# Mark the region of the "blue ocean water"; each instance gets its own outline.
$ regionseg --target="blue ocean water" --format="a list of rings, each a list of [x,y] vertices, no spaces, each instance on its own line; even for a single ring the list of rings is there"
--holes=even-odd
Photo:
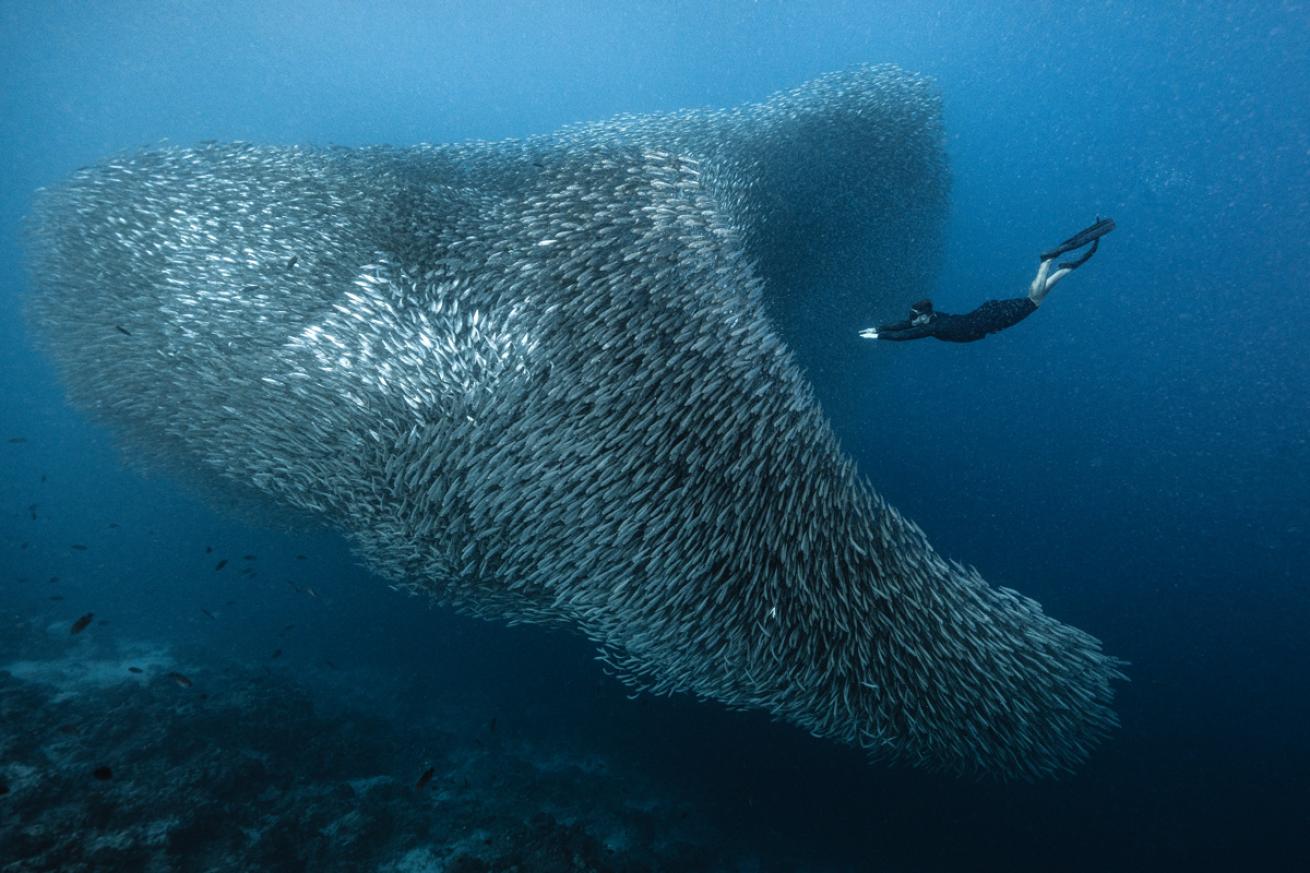
[[[581,858],[592,834],[614,851],[585,869],[880,870],[1296,869],[1310,860],[1310,754],[1303,743],[1310,714],[1310,355],[1310,292],[1303,265],[1310,224],[1310,12],[1303,3],[850,3],[480,4],[4,4],[0,9],[0,262],[8,266],[0,328],[0,668],[10,673],[0,765],[7,784],[55,784],[37,807],[18,789],[0,797],[0,811],[47,830],[0,844],[0,870],[77,863],[139,870],[139,856],[113,853],[107,832],[132,828],[112,807],[151,810],[151,796],[93,795],[106,787],[64,771],[113,750],[114,791],[129,792],[160,759],[195,793],[160,797],[150,822],[175,815],[212,823],[168,837],[175,861],[199,868],[368,869],[443,868],[434,819],[448,839],[530,842],[542,812],[581,830],[549,837]],[[367,574],[335,535],[213,509],[177,482],[124,467],[109,433],[73,411],[25,327],[22,221],[35,190],[108,155],[165,140],[360,145],[495,139],[547,132],[574,121],[756,100],[825,72],[885,61],[934,77],[942,95],[953,184],[945,250],[933,299],[951,312],[1026,289],[1038,251],[1105,213],[1119,228],[1028,322],[977,344],[867,344],[857,371],[815,377],[842,442],[881,492],[949,555],[1040,601],[1050,614],[1091,632],[1132,665],[1115,701],[1123,726],[1073,777],[1005,785],[864,763],[863,756],[766,719],[677,698],[636,698],[602,673],[587,642],[566,633],[485,623],[426,607]],[[267,847],[256,863],[214,823],[287,795],[282,827],[339,773],[389,775],[411,786],[431,765],[443,792],[484,792],[454,813],[415,791],[373,802],[369,829],[303,815],[316,842]],[[180,711],[181,732],[151,733],[165,699],[157,686],[121,688],[100,675],[128,663],[187,675],[195,690],[244,700],[207,718]],[[86,803],[89,813],[53,837],[49,809]],[[307,756],[314,735],[341,729],[343,740]],[[96,623],[74,639],[66,627],[89,611]],[[29,685],[64,689],[55,699],[30,697]],[[260,766],[228,772],[257,746]],[[37,713],[72,706],[71,723]],[[224,782],[223,805],[199,787]],[[662,837],[702,848],[665,852]]]

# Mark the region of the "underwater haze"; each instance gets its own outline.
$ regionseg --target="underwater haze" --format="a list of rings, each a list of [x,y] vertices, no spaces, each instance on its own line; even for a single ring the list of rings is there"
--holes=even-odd
[[[1310,7],[1303,3],[0,3],[0,262],[8,266],[0,330],[0,870],[721,871],[1262,870],[1310,865],[1310,571],[1310,279]],[[1118,227],[1025,321],[977,343],[867,341],[858,335],[928,297],[945,313],[1026,294],[1041,252],[1103,215]],[[396,344],[411,299],[451,292],[430,320],[456,338],[434,358]],[[385,393],[396,386],[426,418],[389,436]],[[322,365],[302,373],[251,369],[290,346]],[[357,326],[362,350],[352,363],[335,339]],[[615,259],[592,271],[574,263],[594,251]],[[997,696],[1006,719],[972,721]],[[301,332],[298,306],[329,313]],[[641,489],[667,466],[676,485]]]

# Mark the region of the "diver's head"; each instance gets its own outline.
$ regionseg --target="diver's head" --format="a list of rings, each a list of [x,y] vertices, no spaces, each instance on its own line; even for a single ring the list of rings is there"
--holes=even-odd
[[[930,299],[923,299],[913,304],[910,313],[910,321],[914,324],[922,324],[932,319],[934,315],[933,305]]]

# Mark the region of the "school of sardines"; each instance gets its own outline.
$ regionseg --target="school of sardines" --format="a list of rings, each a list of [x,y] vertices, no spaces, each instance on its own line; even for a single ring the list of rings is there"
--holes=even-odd
[[[1111,684],[1122,666],[1090,635],[1046,616],[1036,603],[938,555],[918,528],[883,501],[843,453],[785,334],[796,302],[780,277],[807,256],[842,257],[881,243],[886,270],[912,270],[924,255],[912,238],[944,222],[947,184],[939,101],[931,82],[891,67],[856,67],[740,108],[612,119],[524,140],[401,148],[306,148],[227,144],[146,150],[105,160],[41,195],[32,224],[32,319],[76,403],[113,427],[129,449],[212,490],[241,492],[319,518],[344,532],[371,568],[394,584],[484,617],[570,624],[595,641],[608,668],[639,690],[687,694],[772,715],[885,760],[1026,779],[1074,768],[1115,724]]]

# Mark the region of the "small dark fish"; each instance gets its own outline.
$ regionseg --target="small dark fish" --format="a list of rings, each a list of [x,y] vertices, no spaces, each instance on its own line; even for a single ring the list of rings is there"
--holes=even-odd
[[[28,441],[26,437],[16,436],[8,439],[8,443],[13,444],[22,444]]]
[[[495,717],[491,717],[489,724],[489,732],[494,734],[496,731],[497,721]]]
[[[83,544],[73,544],[69,547],[73,550],[78,551],[87,551],[87,546]]]
[[[292,255],[286,264],[286,269],[291,269],[295,267],[298,263],[298,255]]]
[[[77,733],[78,729],[76,725],[71,723],[67,723],[58,726],[56,729],[59,733],[66,735],[72,735]]]
[[[6,782],[0,781],[0,797],[8,794],[10,790]]]
[[[128,671],[134,674],[139,674],[143,673],[143,669],[139,667],[133,666],[129,666]]]
[[[424,771],[417,781],[415,786],[416,790],[424,788],[433,778],[435,771],[435,767],[430,767]]]
[[[70,634],[77,634],[81,632],[90,624],[94,617],[94,613],[88,612],[76,620],[71,627]]]
[[[279,632],[279,636],[284,636],[297,626],[294,624],[288,624]]]
[[[30,547],[30,542],[26,541],[21,543],[20,548],[21,550],[25,550]]]
[[[93,772],[94,778],[101,781],[106,781],[111,780],[113,775],[110,767],[106,766],[99,766]]]
[[[62,601],[64,598],[60,595],[53,595],[48,598],[48,600],[53,601]]]
[[[242,560],[247,561],[252,561],[256,560],[257,556],[253,554],[247,554],[242,556]]]
[[[116,330],[126,336],[132,336],[132,334],[125,328],[121,325],[116,324],[115,327]]]
[[[227,559],[222,559],[217,562],[214,569],[216,572],[222,570],[227,565],[228,561]]]
[[[57,584],[60,580],[60,576],[51,576],[48,580],[48,584]]]
[[[43,473],[42,472],[40,479],[41,483],[43,483],[47,482],[47,474]]]
[[[121,526],[118,523],[114,522],[110,522],[108,526],[112,529],[117,529]]]
[[[236,601],[234,600],[227,600],[224,605],[227,607],[231,607],[236,605]]]
[[[323,663],[329,668],[333,670],[338,670],[338,667],[332,660],[328,659]]]
[[[213,551],[213,547],[211,546],[206,546],[205,550],[206,554],[211,554]]]
[[[96,623],[101,626],[106,626],[110,624],[110,621],[106,619],[101,619]]]
[[[280,658],[283,653],[283,649],[279,648],[274,651],[270,657],[270,659],[275,659]]]
[[[191,687],[193,683],[187,676],[178,672],[170,672],[165,675],[180,687],[187,688]]]
[[[216,620],[216,616],[208,610],[204,608],[200,608],[200,611],[206,616],[212,620]]]
[[[29,505],[28,510],[30,514],[32,520],[35,520],[37,518],[37,514],[38,504],[34,503]]]

